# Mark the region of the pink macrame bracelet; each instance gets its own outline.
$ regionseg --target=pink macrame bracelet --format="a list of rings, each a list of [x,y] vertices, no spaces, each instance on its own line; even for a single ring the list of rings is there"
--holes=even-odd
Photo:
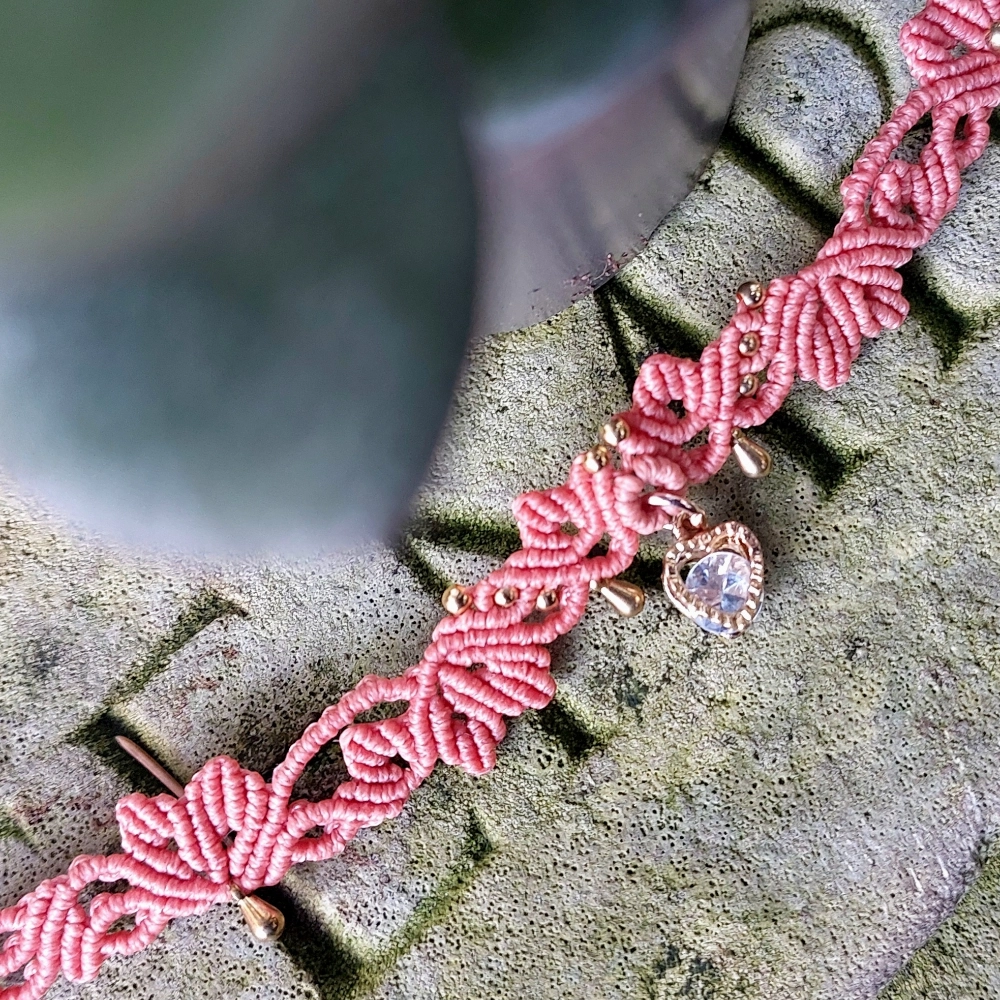
[[[704,482],[722,466],[744,427],[761,424],[781,406],[796,373],[826,389],[846,382],[863,339],[900,326],[908,310],[898,269],[932,234],[958,200],[961,171],[982,153],[989,136],[988,119],[1000,100],[1000,0],[929,0],[925,10],[901,28],[901,46],[918,84],[869,144],[842,186],[844,215],[814,263],[791,276],[746,291],[733,319],[697,362],[660,354],[646,359],[635,383],[632,408],[607,424],[606,439],[618,452],[618,464],[604,445],[574,459],[566,485],[520,496],[513,505],[523,547],[472,589],[452,588],[453,614],[439,623],[421,661],[396,679],[368,676],[305,730],[268,782],[224,755],[208,762],[177,796],[129,794],[116,807],[123,852],[107,856],[77,856],[66,873],[46,881],[0,914],[0,1000],[36,1000],[61,974],[71,981],[93,980],[106,958],[144,949],[174,917],[202,913],[232,894],[278,883],[292,865],[338,855],[359,830],[395,816],[440,759],[477,775],[492,769],[507,718],[548,705],[555,691],[547,645],[580,621],[593,583],[615,577],[632,563],[640,537],[693,518],[682,494],[690,484]],[[319,803],[292,798],[295,783],[318,750],[337,737],[351,778]],[[930,111],[932,132],[916,163],[894,157],[905,135]],[[385,721],[355,724],[357,715],[381,703],[408,702],[405,713]],[[96,882],[129,882],[126,892],[99,893],[85,906],[79,896]],[[767,380],[760,388],[746,378],[767,369]],[[112,930],[123,917],[135,921],[130,929]],[[607,554],[590,555],[606,536]],[[684,447],[705,430],[705,443]]]

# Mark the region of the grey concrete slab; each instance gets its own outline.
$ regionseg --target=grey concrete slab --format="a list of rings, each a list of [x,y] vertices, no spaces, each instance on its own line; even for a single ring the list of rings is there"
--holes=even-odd
[[[417,512],[499,520],[512,524],[510,501],[519,492],[563,481],[567,471],[566,445],[578,452],[592,445],[605,415],[627,405],[627,392],[615,364],[611,343],[594,300],[587,298],[554,319],[526,330],[496,335],[474,345],[454,403],[448,431],[443,434],[424,489],[417,501]]]
[[[840,213],[839,183],[887,113],[879,73],[863,46],[829,25],[795,22],[772,26],[758,35],[749,45],[730,120],[730,128],[765,152],[786,178],[791,178],[831,212]]]

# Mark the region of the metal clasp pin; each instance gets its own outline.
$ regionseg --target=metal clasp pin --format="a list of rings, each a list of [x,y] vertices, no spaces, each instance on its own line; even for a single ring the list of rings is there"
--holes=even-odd
[[[700,507],[685,498],[672,494],[655,492],[645,496],[646,502],[651,506],[664,508],[672,514],[674,519],[670,527],[679,539],[684,540],[702,531],[707,525],[707,515]]]
[[[244,894],[234,882],[229,884],[230,893],[237,902],[251,934],[256,940],[266,943],[276,942],[281,936],[285,927],[285,919],[280,910],[257,896]],[[122,749],[162,784],[178,799],[184,795],[184,787],[152,756],[133,741],[123,736],[116,736],[115,740]],[[228,848],[234,838],[231,832],[223,842]]]

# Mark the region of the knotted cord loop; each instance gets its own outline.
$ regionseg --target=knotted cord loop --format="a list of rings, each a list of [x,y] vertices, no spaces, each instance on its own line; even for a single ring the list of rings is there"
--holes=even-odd
[[[718,470],[728,455],[733,428],[759,425],[781,407],[796,374],[826,390],[845,383],[864,339],[901,325],[908,312],[898,268],[910,260],[915,248],[925,244],[958,199],[961,171],[982,154],[989,136],[988,119],[1000,99],[1000,60],[989,44],[990,29],[1000,16],[998,0],[931,0],[923,12],[902,27],[901,46],[920,87],[910,94],[867,147],[841,186],[844,208],[842,219],[814,262],[794,276],[770,283],[762,309],[753,309],[742,303],[718,339],[705,347],[698,362],[659,354],[646,360],[637,379],[632,410],[623,415],[633,432],[620,446],[625,470],[670,491],[706,480]],[[901,157],[901,143],[928,111],[931,116],[930,135],[915,163]],[[753,398],[740,398],[737,387],[743,375],[765,371],[768,379]],[[739,341],[747,331],[759,334],[761,349],[748,358],[739,353]],[[691,448],[688,444],[703,431],[708,440]]]
[[[145,949],[173,917],[205,912],[236,888],[246,892],[279,882],[292,864],[334,857],[360,830],[399,814],[412,791],[430,774],[439,759],[477,775],[492,769],[507,719],[547,705],[555,691],[547,645],[577,624],[585,608],[591,581],[617,576],[633,561],[640,537],[668,526],[674,514],[647,501],[651,487],[679,494],[717,472],[729,454],[733,428],[759,425],[781,406],[796,374],[827,389],[845,382],[864,339],[900,326],[909,311],[898,270],[927,241],[959,198],[960,172],[982,153],[989,136],[988,118],[1000,100],[1000,57],[988,44],[991,26],[1000,20],[1000,0],[933,0],[901,30],[901,46],[918,84],[868,146],[841,186],[844,215],[815,261],[793,276],[773,280],[759,309],[741,302],[730,323],[696,361],[655,354],[642,365],[634,388],[632,409],[621,415],[631,433],[617,445],[621,462],[588,472],[580,455],[563,486],[521,495],[513,505],[523,547],[472,589],[472,607],[439,623],[421,661],[396,678],[366,676],[304,732],[268,781],[225,756],[212,759],[189,781],[182,796],[130,794],[117,804],[122,854],[77,857],[65,874],[46,881],[0,915],[0,1000],[38,1000],[61,974],[75,983],[94,979],[106,958]],[[316,802],[292,799],[295,783],[317,752],[337,738],[350,776],[329,798]],[[929,111],[930,136],[914,163],[900,155],[901,142]],[[406,703],[401,715],[378,722],[356,722],[357,717],[377,705]],[[753,397],[739,395],[742,377],[766,371],[766,380]],[[541,593],[558,593],[558,603],[546,615],[535,612]],[[81,898],[95,886],[125,880],[130,888]],[[741,355],[739,342],[750,332],[760,341],[757,351]],[[504,607],[495,600],[500,591],[515,595]]]

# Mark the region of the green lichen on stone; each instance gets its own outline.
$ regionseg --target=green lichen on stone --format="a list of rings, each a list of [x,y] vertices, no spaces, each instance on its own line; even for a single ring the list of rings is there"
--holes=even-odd
[[[400,563],[408,569],[424,592],[432,596],[440,597],[446,589],[454,582],[435,569],[414,544],[412,535],[405,535],[397,543],[394,548],[394,552]]]
[[[142,746],[143,740],[119,716],[113,708],[107,708],[72,733],[66,741],[71,744],[86,749],[122,780],[127,787],[153,797],[165,791],[163,786],[117,744],[115,737],[125,736]]]
[[[718,967],[713,961],[697,954],[687,953],[669,942],[662,950],[662,954],[648,971],[640,975],[644,1000],[720,1000],[732,1000],[736,997],[750,996],[745,983],[737,983],[735,987],[725,983]]]
[[[124,702],[144,689],[149,682],[166,669],[171,658],[198,634],[218,619],[230,616],[246,617],[246,611],[235,603],[212,590],[202,590],[179,616],[170,630],[155,643],[146,656],[133,665],[109,693],[103,704],[108,707]]]
[[[546,708],[539,711],[536,717],[537,725],[563,749],[572,762],[578,763],[595,750],[606,744],[606,740],[590,730],[555,699]]]
[[[878,993],[879,1000],[992,1000],[1000,994],[1000,854],[994,845],[983,867],[953,912],[888,985]]]
[[[434,889],[418,902],[408,920],[384,947],[376,949],[360,948],[341,934],[304,913],[291,895],[281,890],[265,890],[263,894],[292,916],[281,945],[299,966],[308,973],[322,1000],[354,1000],[372,994],[408,952],[445,919],[496,851],[475,813],[470,813],[463,843],[458,858]]]
[[[364,991],[371,991],[398,962],[402,956],[411,950],[433,928],[444,920],[495,853],[497,849],[485,832],[475,812],[471,812],[459,857],[448,874],[434,889],[417,904],[410,918],[388,946],[366,964],[362,979]]]
[[[986,325],[974,322],[945,300],[930,287],[919,261],[912,261],[899,269],[904,279],[904,293],[910,302],[911,312],[929,331],[932,341],[940,354],[943,371],[947,371],[955,366],[968,342]]]
[[[629,281],[627,273],[614,278],[595,293],[595,298],[610,333],[621,376],[631,392],[639,368],[649,352],[663,352],[686,358],[698,359],[704,346],[704,340],[698,330],[669,313],[663,302],[658,301],[641,287]],[[643,338],[637,342],[636,334]]]
[[[425,513],[413,521],[408,529],[413,535],[433,544],[458,548],[471,552],[504,559],[521,546],[519,532],[513,523],[507,524],[464,516],[432,516]]]
[[[891,114],[893,106],[892,89],[887,69],[879,58],[872,41],[854,20],[835,8],[823,9],[803,5],[754,23],[749,40],[750,44],[783,27],[792,26],[798,29],[808,26],[820,27],[836,38],[847,44],[865,63],[876,81],[882,108],[882,115],[885,119]]]
[[[32,840],[29,834],[23,827],[7,810],[0,808],[0,840],[11,840],[20,842],[28,846],[32,846]]]
[[[69,735],[66,742],[87,749],[132,788],[153,796],[165,790],[153,777],[118,746],[115,737],[124,736],[142,745],[143,741],[123,719],[120,708],[130,698],[141,692],[153,679],[167,669],[171,658],[196,636],[215,621],[227,616],[246,616],[245,610],[214,591],[204,590],[198,594],[179,616],[169,631],[154,643],[149,652],[132,666],[112,688],[96,714]]]
[[[471,553],[504,559],[520,547],[520,538],[516,526],[510,524],[467,516],[422,512],[409,522],[394,550],[401,563],[407,567],[424,590],[433,597],[439,597],[447,587],[456,582],[447,578],[428,561],[414,542],[418,541]]]
[[[305,911],[298,903],[294,895],[280,887],[259,890],[261,897],[279,908],[286,917],[286,930],[278,945],[300,969],[304,970],[322,1000],[347,1000],[364,994],[358,990],[365,973],[365,958],[334,928]]]
[[[786,412],[779,410],[757,431],[765,441],[780,448],[805,468],[825,499],[830,498],[849,476],[871,458],[866,452],[839,450],[831,445],[815,430]]]
[[[728,124],[720,140],[720,148],[749,175],[755,178],[765,188],[816,230],[829,237],[840,216],[824,205],[796,179],[784,176],[785,172],[774,156],[762,149],[734,125]]]

